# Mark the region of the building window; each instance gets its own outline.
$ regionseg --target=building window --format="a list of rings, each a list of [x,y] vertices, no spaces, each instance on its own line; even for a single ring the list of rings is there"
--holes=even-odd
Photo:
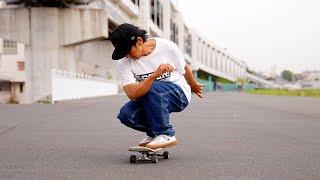
[[[18,71],[24,71],[25,70],[25,66],[24,62],[17,62],[18,67]]]
[[[191,58],[192,54],[192,40],[191,35],[188,30],[186,26],[184,28],[184,50]]]
[[[177,45],[179,41],[178,40],[178,27],[176,23],[174,23],[174,22],[171,18],[170,22],[170,26],[171,32],[170,37],[171,41],[175,42]]]
[[[206,57],[207,59],[206,54],[206,45],[204,40],[202,43],[202,56],[203,54],[202,59],[202,63],[205,64],[206,62]]]
[[[154,23],[161,29],[163,29],[163,7],[159,0],[153,0],[149,1],[151,2],[151,18]]]
[[[138,7],[140,4],[140,0],[131,0],[133,4],[137,5]]]
[[[201,42],[201,39],[199,38],[196,45],[197,47],[197,59],[200,60],[201,59],[200,52],[201,46],[200,48],[200,43],[198,42]]]
[[[207,47],[207,57],[208,55],[207,60],[207,66],[211,67],[211,50],[210,52],[211,48],[209,44]]]
[[[17,54],[17,42],[15,41],[8,40],[4,40],[3,43],[3,53],[6,54]]]

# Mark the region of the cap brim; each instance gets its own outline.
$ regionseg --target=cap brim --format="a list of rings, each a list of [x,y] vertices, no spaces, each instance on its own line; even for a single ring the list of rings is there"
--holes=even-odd
[[[118,60],[123,58],[128,54],[130,49],[129,50],[125,50],[121,48],[117,48],[113,51],[112,58],[114,60]]]

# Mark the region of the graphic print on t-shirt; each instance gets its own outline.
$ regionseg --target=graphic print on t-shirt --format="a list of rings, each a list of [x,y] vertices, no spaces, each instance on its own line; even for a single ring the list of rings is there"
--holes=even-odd
[[[155,79],[158,81],[169,81],[171,74],[170,72],[166,72],[164,73],[160,76]],[[150,73],[138,75],[134,75],[135,79],[139,82],[143,81],[144,80],[150,76],[153,72]]]

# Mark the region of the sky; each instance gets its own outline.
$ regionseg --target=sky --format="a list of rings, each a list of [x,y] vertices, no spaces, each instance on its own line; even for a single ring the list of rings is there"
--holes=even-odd
[[[228,52],[239,59],[244,60],[250,69],[259,72],[264,72],[270,74],[279,73],[285,69],[298,73],[308,70],[320,70],[320,0],[178,0],[178,7],[182,13],[188,27],[193,28],[206,39],[223,48],[226,48]]]

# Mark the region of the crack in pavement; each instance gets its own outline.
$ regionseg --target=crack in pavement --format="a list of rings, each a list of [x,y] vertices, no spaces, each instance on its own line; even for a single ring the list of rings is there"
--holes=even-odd
[[[3,130],[5,131],[0,132],[0,136],[1,136],[13,129],[17,127],[18,124],[17,124],[13,126],[8,128],[8,129]]]

